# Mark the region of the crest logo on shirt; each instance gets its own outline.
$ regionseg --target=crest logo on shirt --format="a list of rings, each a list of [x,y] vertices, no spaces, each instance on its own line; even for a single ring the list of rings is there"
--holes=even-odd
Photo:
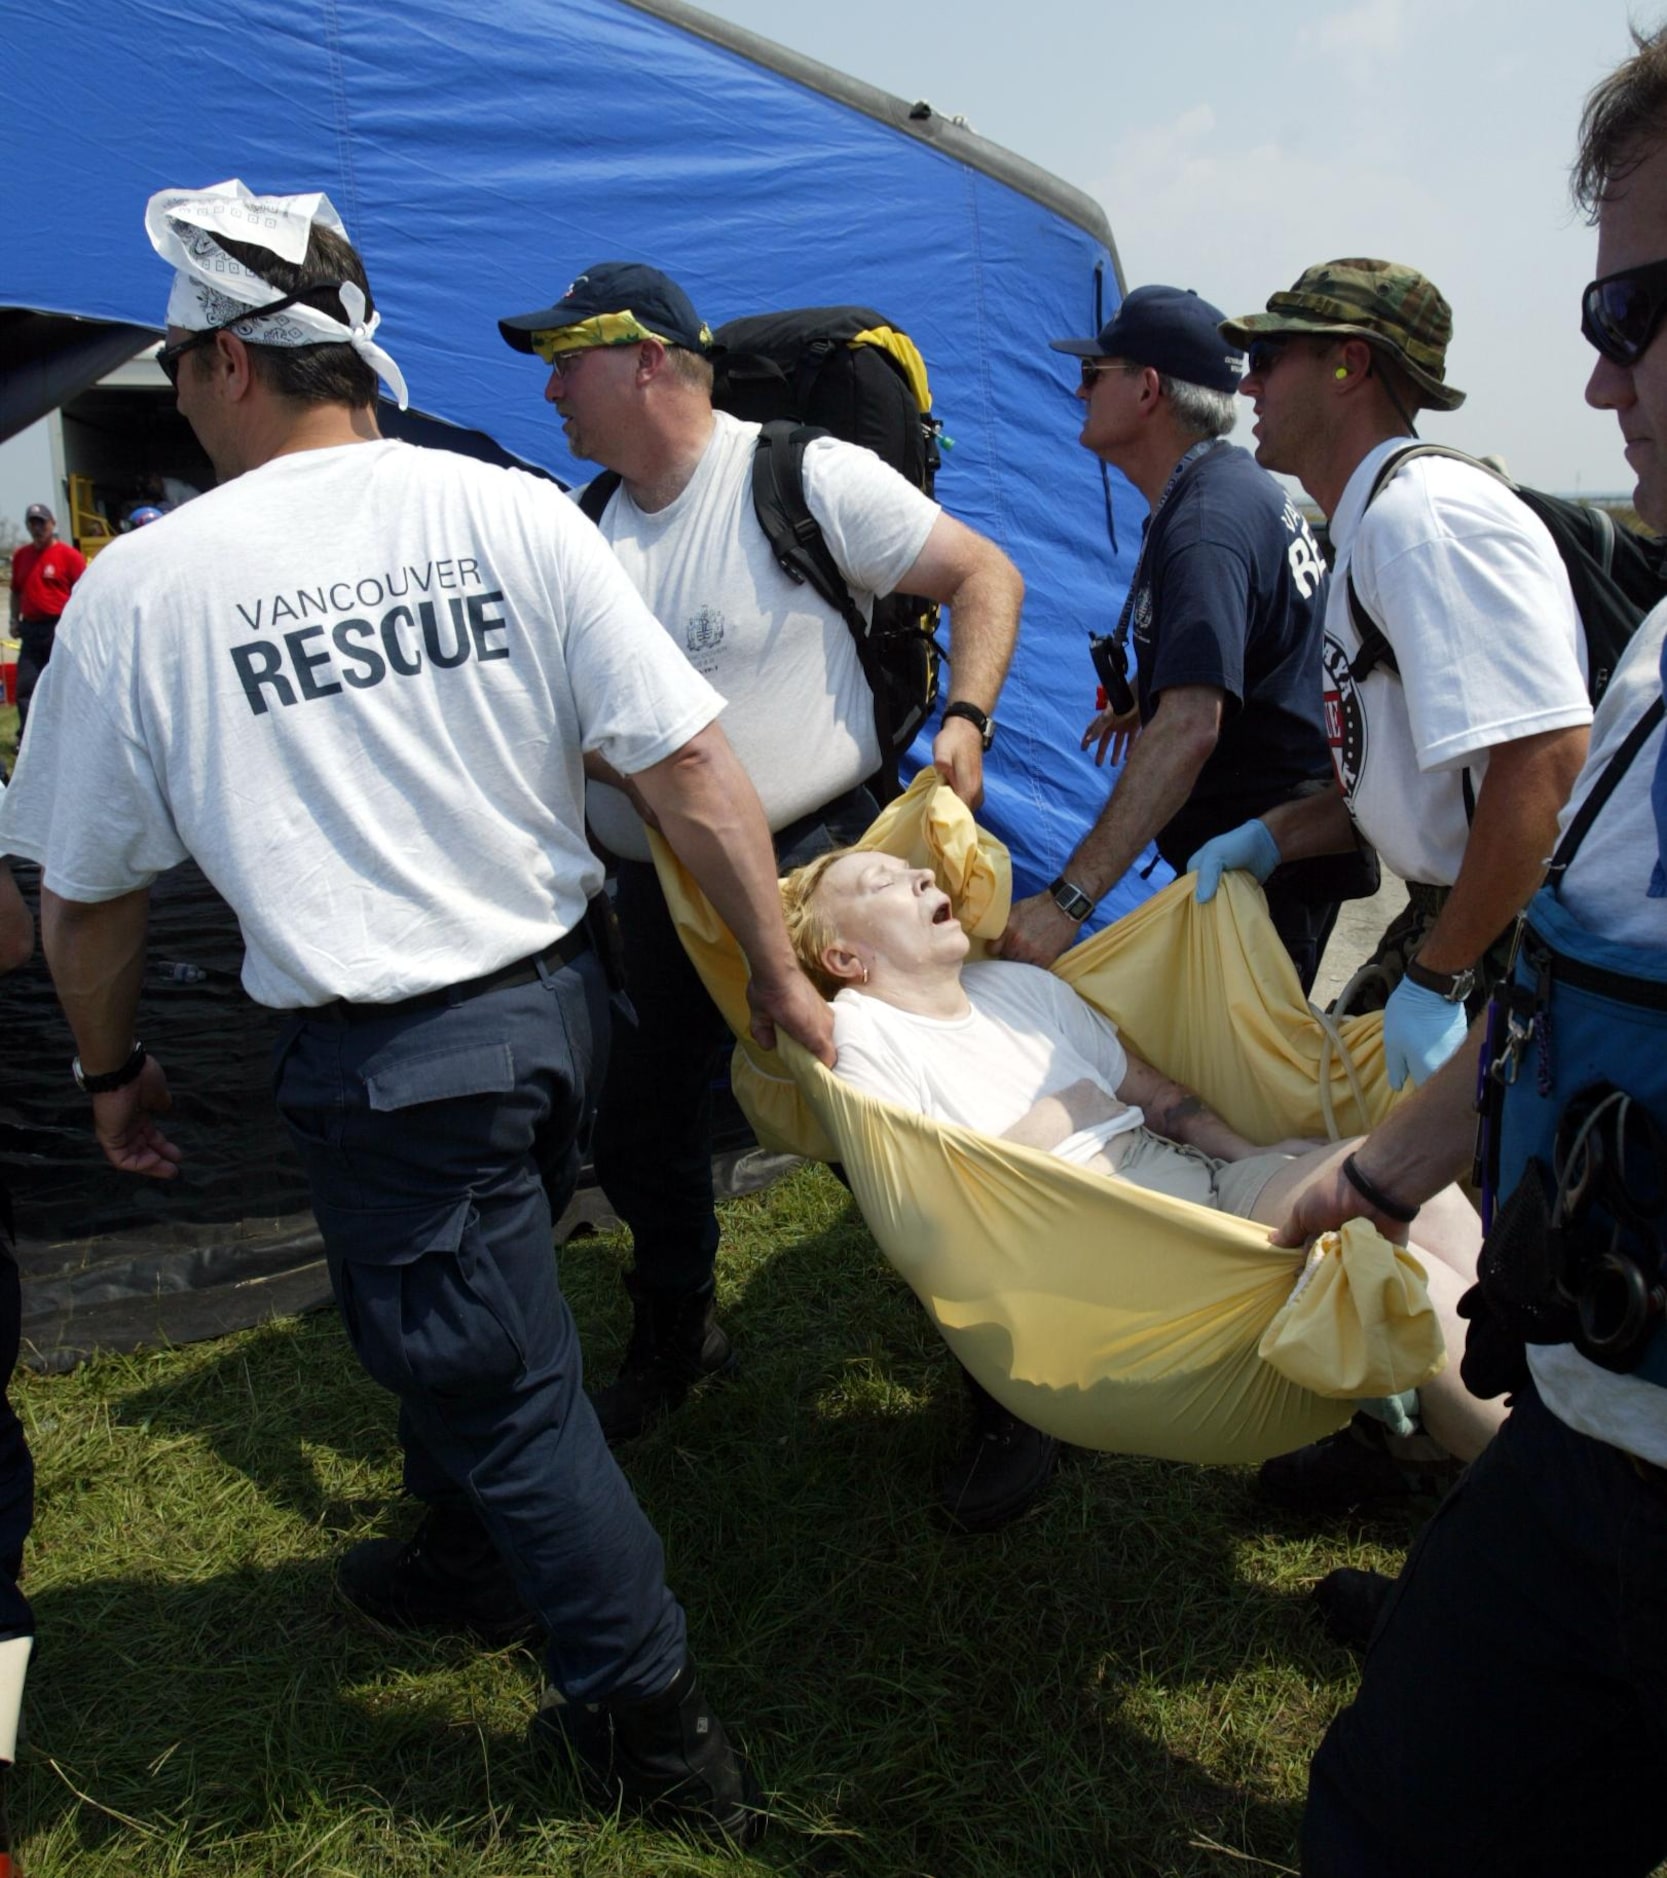
[[[725,621],[722,613],[710,607],[703,607],[687,621],[685,633],[686,648],[690,655],[715,652],[722,644],[725,636]]]
[[[1151,642],[1153,613],[1152,592],[1150,582],[1143,582],[1135,592],[1131,615],[1131,631],[1137,646],[1148,646]]]
[[[1324,694],[1323,704],[1326,733],[1339,783],[1346,797],[1352,797],[1363,772],[1366,753],[1366,725],[1358,688],[1350,669],[1350,658],[1342,646],[1328,634],[1323,641]]]

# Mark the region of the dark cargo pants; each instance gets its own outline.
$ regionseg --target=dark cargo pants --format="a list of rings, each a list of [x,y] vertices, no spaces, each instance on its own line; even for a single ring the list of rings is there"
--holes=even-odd
[[[1517,1396],[1511,1416],[1418,1537],[1377,1626],[1355,1702],[1335,1719],[1314,1760],[1302,1836],[1302,1869],[1307,1878],[1643,1878],[1667,1852],[1667,1479],[1558,1421],[1530,1387]]]
[[[683,948],[652,863],[619,862],[617,908],[622,937],[628,991],[639,1022],[617,1028],[596,1130],[594,1155],[597,1177],[613,1208],[632,1230],[636,1273],[651,1290],[684,1297],[711,1284],[719,1238],[713,1187],[713,1082],[735,1040]],[[778,869],[784,873],[862,836],[879,811],[867,789],[856,789],[774,835]]]
[[[531,983],[436,1007],[379,1016],[295,1013],[278,1037],[275,1080],[278,1105],[300,1148],[346,1333],[367,1372],[398,1398],[407,1488],[422,1501],[471,1508],[490,1534],[524,1598],[549,1628],[549,1679],[571,1699],[647,1696],[665,1687],[685,1660],[684,1614],[665,1584],[662,1546],[608,1450],[581,1384],[580,1344],[558,1278],[551,1225],[576,1183],[579,1136],[607,1058],[608,998],[600,964],[590,952]]]

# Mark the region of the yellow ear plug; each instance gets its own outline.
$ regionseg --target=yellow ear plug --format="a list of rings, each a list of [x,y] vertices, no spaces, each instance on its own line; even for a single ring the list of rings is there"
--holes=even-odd
[[[1335,373],[1335,378],[1339,380],[1346,379],[1350,374],[1348,368],[1344,367],[1338,367]]]

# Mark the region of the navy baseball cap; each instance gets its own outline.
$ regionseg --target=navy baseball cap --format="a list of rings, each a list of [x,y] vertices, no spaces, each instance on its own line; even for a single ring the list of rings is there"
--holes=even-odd
[[[636,262],[612,261],[597,263],[575,278],[552,307],[498,321],[507,344],[524,353],[543,352],[534,337],[596,322],[595,338],[587,343],[624,344],[651,336],[695,352],[704,352],[711,343],[711,333],[677,283],[658,269]]]
[[[1227,393],[1236,392],[1244,367],[1243,353],[1224,339],[1218,329],[1226,316],[1193,291],[1155,284],[1139,287],[1127,295],[1113,318],[1091,339],[1061,339],[1050,342],[1053,349],[1081,358],[1115,357],[1152,368],[1179,381]]]

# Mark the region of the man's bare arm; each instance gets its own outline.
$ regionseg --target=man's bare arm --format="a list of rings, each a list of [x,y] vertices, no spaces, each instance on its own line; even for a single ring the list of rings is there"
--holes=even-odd
[[[946,514],[939,514],[918,557],[898,584],[901,591],[918,594],[948,607],[950,614],[950,677],[946,702],[965,701],[992,715],[1014,650],[1024,592],[1024,580],[1010,559],[993,542]],[[934,742],[933,762],[966,804],[976,810],[983,800],[982,743],[977,727],[961,718],[946,719]]]
[[[766,820],[755,790],[719,726],[713,722],[661,762],[633,776],[669,844],[689,868],[741,946],[752,972],[747,994],[754,1013],[752,1034],[764,1048],[773,1048],[778,1025],[830,1067],[834,1061],[831,1011],[799,968],[788,940],[781,909],[774,852]]]
[[[32,918],[6,863],[0,860],[0,976],[14,970],[28,961],[34,949],[34,927]]]
[[[1358,845],[1353,821],[1340,788],[1334,783],[1329,789],[1283,803],[1262,813],[1260,818],[1278,846],[1282,863],[1328,854],[1348,852]]]
[[[1486,1015],[1476,1021],[1460,1049],[1355,1148],[1354,1159],[1373,1187],[1406,1208],[1421,1205],[1464,1174],[1471,1160],[1475,1129],[1475,1095],[1478,1057],[1486,1035]],[[1376,1210],[1342,1174],[1340,1164],[1298,1194],[1291,1216],[1275,1235],[1276,1243],[1294,1247],[1357,1216],[1371,1221],[1387,1238],[1404,1238],[1407,1226]]]
[[[650,827],[659,828],[658,820],[634,779],[620,772],[596,751],[586,751],[583,755],[583,768],[588,779],[611,787],[626,795],[639,816]]]
[[[146,888],[106,901],[91,903],[66,900],[43,886],[40,900],[43,948],[85,1072],[97,1076],[121,1067],[131,1055],[144,961],[149,892]],[[148,1060],[138,1078],[121,1089],[92,1097],[95,1134],[107,1158],[120,1170],[163,1180],[175,1177],[181,1152],[151,1119],[172,1104],[160,1064]]]
[[[1130,751],[1127,763],[1107,803],[1062,870],[1063,877],[1097,901],[1117,883],[1153,837],[1187,801],[1199,773],[1218,742],[1227,694],[1215,686],[1180,686],[1161,694],[1156,712]],[[1076,940],[1081,928],[1045,893],[1016,903],[996,949],[1000,956],[1047,967]]]
[[[1490,751],[1458,877],[1436,923],[1419,951],[1419,962],[1434,972],[1456,972],[1473,965],[1523,908],[1541,883],[1556,837],[1557,820],[1586,756],[1589,734],[1585,725],[1538,734],[1498,746]]]

